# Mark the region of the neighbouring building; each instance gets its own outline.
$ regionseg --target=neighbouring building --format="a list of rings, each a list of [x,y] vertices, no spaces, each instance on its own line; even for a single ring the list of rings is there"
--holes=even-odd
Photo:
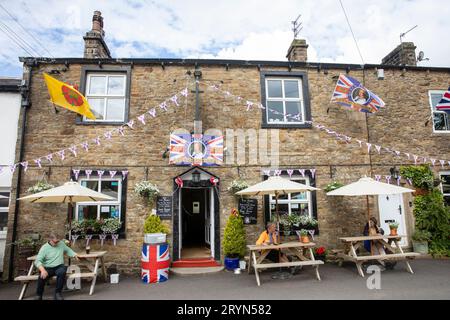
[[[18,238],[37,233],[44,234],[56,229],[63,230],[69,213],[75,219],[119,217],[123,224],[116,247],[106,240],[104,247],[108,251],[107,262],[116,264],[123,273],[139,271],[144,220],[152,208],[133,191],[138,181],[148,180],[157,185],[169,205],[165,221],[171,230],[169,237],[172,260],[179,260],[198,248],[206,255],[218,261],[223,259],[221,241],[228,216],[239,201],[227,190],[232,181],[240,179],[254,185],[274,173],[320,188],[317,192],[289,195],[280,200],[280,210],[287,214],[301,214],[316,218],[319,223],[315,241],[329,248],[340,247],[339,237],[361,235],[366,217],[366,201],[361,198],[329,198],[322,189],[334,181],[347,184],[367,175],[393,176],[401,165],[414,164],[413,155],[423,155],[430,159],[450,159],[450,122],[447,114],[437,111],[433,107],[450,84],[450,68],[419,67],[413,62],[414,44],[397,47],[379,66],[308,62],[306,41],[295,39],[288,51],[288,61],[245,61],[233,60],[112,58],[103,37],[103,17],[95,11],[92,30],[85,35],[84,58],[20,58],[24,65],[24,78],[29,89],[20,117],[27,117],[23,127],[19,119],[19,145],[23,143],[23,154],[16,153],[15,163],[29,161],[26,173],[21,165],[14,173],[8,224],[8,241],[15,229]],[[98,203],[78,203],[71,213],[66,205],[16,203],[16,190],[21,196],[44,175],[50,183],[57,185],[72,179],[86,186],[113,196],[117,201]],[[342,109],[329,101],[341,73],[357,79],[386,102],[386,108],[372,115]],[[44,71],[69,84],[77,84],[99,119],[90,121],[64,109],[56,113],[50,103],[43,75]],[[411,195],[371,199],[370,208],[383,224],[390,220],[400,221],[403,232],[410,236],[414,225]],[[246,225],[248,243],[253,243],[273,213],[274,198],[257,196],[256,224]],[[352,144],[315,127],[315,122],[353,138]],[[433,169],[449,181],[450,169],[448,162],[442,166],[438,163]],[[162,102],[188,87],[188,97],[178,94],[177,106],[169,99],[166,112]],[[195,135],[207,138],[206,142],[184,146]],[[213,147],[222,135],[226,147],[221,150],[220,143]],[[78,143],[77,156],[68,149]],[[64,161],[56,152],[66,148]],[[189,165],[172,164],[178,159],[185,161]],[[145,125],[136,118],[145,113]],[[79,144],[89,141],[88,152]],[[77,240],[76,246],[82,251],[83,241]],[[99,248],[99,240],[93,239],[92,246]],[[368,154],[366,142],[374,145]],[[355,139],[365,142],[360,149]],[[447,183],[445,191],[450,198],[450,189]],[[7,262],[11,258],[11,250],[7,250]],[[379,154],[374,146],[383,146]],[[46,155],[52,154],[52,161],[46,160]],[[268,155],[260,150],[267,146]],[[411,161],[405,157],[405,153],[411,154]],[[41,169],[35,161],[41,159]],[[258,108],[259,101],[266,109]],[[221,151],[225,160],[220,163]],[[133,120],[132,128],[126,124]]]
[[[0,105],[1,109],[0,126],[1,147],[0,154],[0,168],[2,171],[0,175],[0,197],[0,212],[0,273],[3,273],[3,260],[6,242],[8,217],[12,179],[12,174],[7,168],[14,163],[15,157],[19,115],[20,111],[21,99],[20,91],[21,79],[9,78],[0,78]]]

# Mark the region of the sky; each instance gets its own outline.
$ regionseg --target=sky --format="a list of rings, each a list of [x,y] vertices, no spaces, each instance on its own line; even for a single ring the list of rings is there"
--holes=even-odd
[[[335,0],[175,0],[156,1],[150,0],[70,0],[22,1],[0,0],[0,53],[0,76],[20,77],[22,66],[17,57],[26,56],[83,57],[83,36],[92,27],[92,15],[95,10],[101,11],[104,19],[105,40],[114,58],[185,58],[263,60],[286,61],[286,54],[293,37],[291,21],[296,19],[299,13],[303,28],[297,38],[306,39],[309,45],[308,60],[312,62],[362,63],[339,1]],[[364,63],[381,63],[381,59],[400,44],[400,34],[418,26],[404,37],[402,41],[411,41],[431,60],[418,63],[422,66],[450,67],[450,42],[447,37],[450,26],[450,6],[448,0],[380,0],[374,1],[342,0],[361,51]],[[25,40],[31,47],[26,51],[5,35],[6,30]],[[3,9],[4,7],[13,17],[9,16]]]

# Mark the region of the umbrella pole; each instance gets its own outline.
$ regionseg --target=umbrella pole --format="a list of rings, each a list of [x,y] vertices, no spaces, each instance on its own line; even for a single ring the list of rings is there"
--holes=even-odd
[[[367,214],[368,224],[370,221],[370,210],[369,201],[369,197],[370,196],[366,195],[367,210]]]
[[[279,213],[278,208],[279,210],[278,201],[278,192],[275,193],[276,199],[276,208],[277,224],[277,242],[280,243],[280,220]]]

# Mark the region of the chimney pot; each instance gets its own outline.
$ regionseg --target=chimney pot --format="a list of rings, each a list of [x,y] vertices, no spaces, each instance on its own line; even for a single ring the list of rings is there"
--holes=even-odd
[[[416,47],[413,42],[403,42],[385,57],[381,60],[383,65],[387,65],[404,66],[402,65],[411,66],[417,66],[417,60],[415,51]]]
[[[307,50],[309,46],[306,42],[306,40],[304,39],[294,39],[291,44],[287,54],[288,61],[293,62],[307,62]]]
[[[87,32],[84,38],[84,58],[92,59],[95,58],[111,58],[110,52],[104,40],[105,33],[103,29],[103,18],[100,11],[94,11],[92,22],[92,27],[91,31]]]

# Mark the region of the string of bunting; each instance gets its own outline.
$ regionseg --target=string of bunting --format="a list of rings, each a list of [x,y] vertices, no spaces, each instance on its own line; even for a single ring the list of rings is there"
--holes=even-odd
[[[89,152],[94,147],[100,146],[103,141],[109,141],[115,137],[125,136],[125,129],[134,129],[137,124],[146,125],[148,118],[152,119],[158,116],[158,112],[167,112],[169,107],[172,106],[179,107],[180,103],[181,97],[187,98],[189,93],[187,86],[179,92],[166,99],[157,106],[150,108],[144,113],[133,119],[132,119],[125,124],[115,129],[106,131],[102,134],[90,140],[84,141],[78,144],[75,144],[58,151],[37,158],[33,160],[27,160],[7,166],[0,166],[0,174],[7,171],[9,166],[9,171],[13,174],[20,165],[26,173],[31,163],[35,163],[37,167],[42,168],[45,162],[50,165],[54,163],[58,157],[60,161],[64,161],[67,157],[67,155],[72,155],[73,157],[77,157],[80,151]]]
[[[430,164],[434,166],[440,165],[443,169],[446,166],[450,166],[450,160],[440,159],[437,157],[433,157],[414,154],[411,152],[404,152],[400,151],[396,148],[387,147],[380,145],[370,143],[362,139],[357,139],[341,133],[313,121],[302,121],[306,124],[313,125],[315,128],[325,132],[336,139],[344,142],[348,145],[356,143],[361,148],[367,148],[367,152],[375,151],[379,154],[385,152],[398,158],[403,157],[410,161],[414,161],[414,165],[423,164]],[[286,114],[266,107],[259,102],[256,102],[252,100],[247,100],[240,96],[233,94],[229,91],[221,89],[221,85],[206,81],[200,84],[205,84],[210,91],[222,93],[224,97],[232,99],[237,103],[246,107],[246,111],[250,111],[255,108],[258,109],[262,109],[277,115],[283,115],[284,117],[292,119],[296,121],[301,121],[302,117],[301,114]]]

